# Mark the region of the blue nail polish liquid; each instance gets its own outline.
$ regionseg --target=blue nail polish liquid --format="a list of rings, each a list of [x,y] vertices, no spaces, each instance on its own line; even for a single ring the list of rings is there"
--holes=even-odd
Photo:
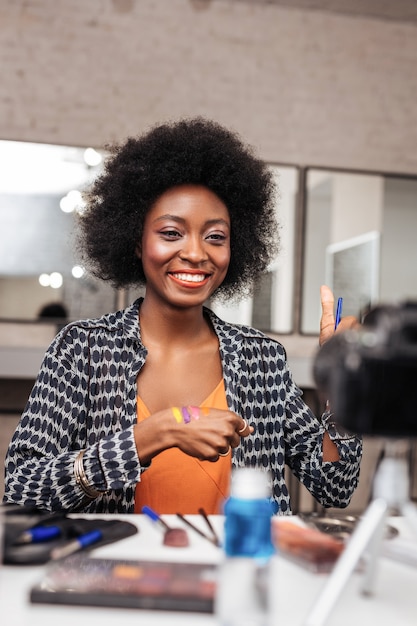
[[[216,612],[221,626],[263,626],[267,624],[268,614],[268,567],[270,558],[275,551],[271,536],[271,518],[275,510],[270,499],[270,488],[269,475],[258,468],[238,468],[232,473],[231,494],[224,507],[225,520],[224,557],[219,567],[219,576],[216,603]]]

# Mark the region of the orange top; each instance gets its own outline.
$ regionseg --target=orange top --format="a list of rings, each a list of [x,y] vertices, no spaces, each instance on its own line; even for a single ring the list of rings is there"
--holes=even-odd
[[[152,459],[151,467],[141,474],[141,480],[137,483],[135,495],[135,513],[140,513],[143,505],[147,505],[154,509],[160,514],[174,514],[178,512],[185,514],[197,514],[199,508],[203,507],[207,514],[221,514],[223,503],[229,494],[229,490],[231,471],[231,454],[220,458],[215,462],[201,461],[184,453],[179,448],[171,448],[163,451]],[[209,408],[228,409],[223,379],[216,388],[200,406]],[[151,414],[139,396],[137,402],[137,422],[143,421]]]

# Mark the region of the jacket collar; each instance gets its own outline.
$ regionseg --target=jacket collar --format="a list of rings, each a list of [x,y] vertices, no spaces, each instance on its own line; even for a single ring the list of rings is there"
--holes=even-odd
[[[233,369],[239,365],[240,357],[242,353],[242,346],[244,338],[241,327],[237,325],[227,322],[218,317],[211,309],[204,307],[204,314],[208,317],[219,340],[219,344],[220,350],[224,363],[230,365]],[[140,307],[143,301],[143,296],[134,301],[131,305],[119,313],[121,317],[119,324],[121,323],[123,327],[125,336],[138,343],[141,348],[145,349],[141,340],[139,316]]]

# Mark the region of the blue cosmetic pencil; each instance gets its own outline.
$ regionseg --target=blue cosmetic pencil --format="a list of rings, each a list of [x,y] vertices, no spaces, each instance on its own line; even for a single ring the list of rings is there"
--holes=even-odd
[[[94,530],[81,535],[64,546],[55,548],[51,553],[51,559],[56,560],[61,559],[70,555],[80,550],[96,543],[101,540],[103,536],[101,530]]]
[[[335,331],[338,326],[341,320],[342,313],[343,299],[344,298],[340,297],[338,299],[336,312],[335,321]]]
[[[18,543],[26,544],[33,543],[37,543],[46,542],[56,538],[61,535],[61,529],[56,526],[37,526],[23,532],[18,539]]]

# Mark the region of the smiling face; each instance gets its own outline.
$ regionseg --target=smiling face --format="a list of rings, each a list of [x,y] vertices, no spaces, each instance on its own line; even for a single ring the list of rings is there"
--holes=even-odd
[[[162,303],[177,307],[201,306],[213,293],[225,278],[230,260],[230,218],[226,206],[215,194],[205,187],[196,185],[182,185],[170,189],[160,196],[146,215],[141,245],[136,252],[141,259],[146,280],[146,299],[154,298]]]

